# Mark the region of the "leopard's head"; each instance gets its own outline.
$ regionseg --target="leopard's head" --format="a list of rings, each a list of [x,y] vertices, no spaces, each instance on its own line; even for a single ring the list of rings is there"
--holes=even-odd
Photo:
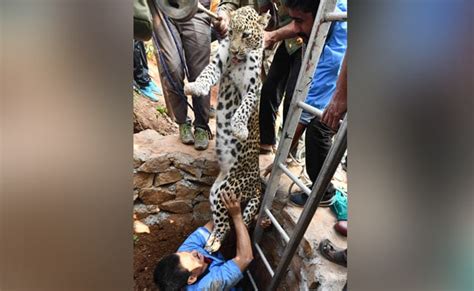
[[[258,14],[251,6],[246,6],[236,10],[231,13],[229,29],[230,49],[231,56],[240,59],[244,59],[245,57],[250,51],[262,48],[263,44],[263,33],[264,29],[267,25],[271,15],[268,12],[260,16]]]

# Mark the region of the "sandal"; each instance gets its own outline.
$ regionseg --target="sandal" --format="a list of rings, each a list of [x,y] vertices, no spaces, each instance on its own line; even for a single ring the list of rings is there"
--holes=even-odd
[[[319,245],[319,250],[322,256],[326,258],[328,260],[332,262],[342,266],[347,267],[347,249],[343,250],[343,249],[336,248],[328,239],[324,239]]]

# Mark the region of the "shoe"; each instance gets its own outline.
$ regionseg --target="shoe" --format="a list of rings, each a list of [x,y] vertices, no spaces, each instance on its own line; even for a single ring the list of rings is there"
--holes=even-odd
[[[319,250],[322,256],[326,258],[328,260],[334,263],[338,264],[342,266],[347,267],[347,249],[340,249],[336,247],[327,239],[324,239],[319,245]]]
[[[153,80],[150,80],[149,85],[149,86],[153,92],[154,92],[158,95],[161,96],[163,95],[162,91],[156,84]]]
[[[300,192],[296,192],[290,196],[290,200],[295,206],[302,207],[304,206],[308,198],[308,195],[303,191],[298,191]],[[319,204],[320,207],[329,207],[334,204],[335,200],[334,197],[335,197],[334,193],[335,192],[327,191],[322,199]],[[312,187],[310,186],[312,185],[307,185],[308,188]]]
[[[216,110],[214,106],[210,106],[209,113],[209,118],[215,118],[216,116]]]
[[[138,87],[138,91],[144,96],[148,98],[152,101],[157,102],[158,100],[158,99],[153,92],[150,86],[145,86],[147,87],[139,88]]]
[[[294,194],[290,196],[290,201],[297,206],[302,207],[304,206],[308,198],[308,196],[306,193],[302,192],[300,193]]]
[[[208,148],[209,142],[209,135],[207,131],[203,129],[197,127],[194,132],[194,136],[195,138],[194,142],[194,146],[196,150],[204,150]]]
[[[185,144],[189,145],[194,143],[194,137],[192,133],[192,129],[191,124],[187,123],[183,124],[180,124],[179,127],[179,136],[182,143]]]

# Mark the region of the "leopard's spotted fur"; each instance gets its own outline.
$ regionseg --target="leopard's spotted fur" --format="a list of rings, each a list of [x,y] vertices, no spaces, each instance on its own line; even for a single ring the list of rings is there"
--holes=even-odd
[[[256,214],[260,203],[261,189],[259,173],[259,134],[258,113],[261,84],[260,75],[262,62],[263,42],[263,31],[270,17],[269,14],[259,16],[252,7],[243,7],[231,13],[231,19],[229,27],[229,36],[222,40],[218,51],[212,61],[201,73],[195,82],[190,83],[185,86],[185,93],[200,96],[207,95],[211,87],[220,79],[217,112],[217,129],[216,150],[220,167],[220,172],[211,189],[210,202],[213,215],[214,229],[206,245],[206,251],[214,252],[219,249],[222,241],[230,229],[230,222],[227,211],[221,200],[222,191],[234,193],[241,196],[241,201],[248,201],[243,213],[244,223],[248,226]]]

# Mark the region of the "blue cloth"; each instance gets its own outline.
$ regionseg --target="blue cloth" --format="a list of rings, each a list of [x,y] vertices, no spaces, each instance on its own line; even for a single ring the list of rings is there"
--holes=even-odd
[[[203,275],[193,284],[187,286],[186,290],[215,290],[210,288],[217,283],[219,287],[217,290],[238,290],[234,288],[229,289],[238,283],[243,277],[243,275],[238,266],[233,260],[225,261],[223,255],[219,252],[211,254],[204,249],[204,247],[210,234],[209,230],[204,227],[200,227],[189,236],[178,249],[178,252],[189,252],[195,250],[204,256],[210,258],[212,261]]]
[[[347,22],[334,22],[329,32],[327,39],[319,60],[305,103],[321,110],[325,109],[332,97],[336,88],[336,84],[342,62],[347,46]],[[335,10],[337,12],[347,12],[347,0],[339,0]],[[306,125],[310,122],[313,116],[304,110],[299,121]]]

